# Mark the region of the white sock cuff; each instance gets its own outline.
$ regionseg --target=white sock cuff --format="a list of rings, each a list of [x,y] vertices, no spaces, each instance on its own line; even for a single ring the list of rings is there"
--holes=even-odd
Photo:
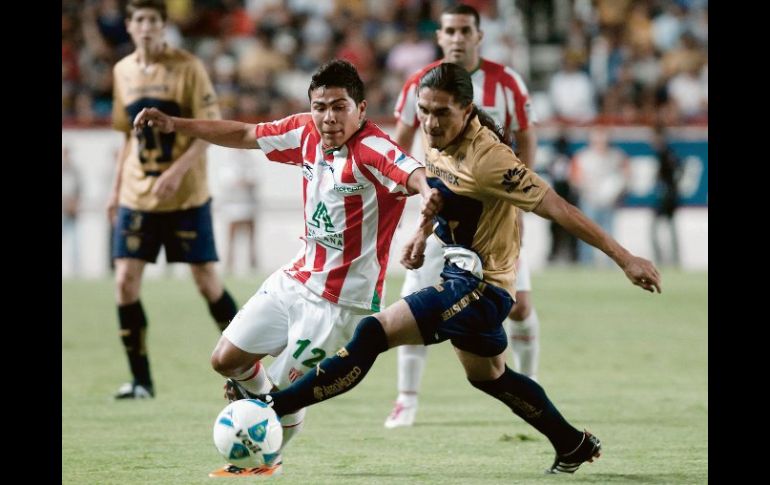
[[[262,366],[260,361],[256,361],[253,365],[247,368],[247,370],[238,375],[230,376],[232,378],[240,382],[243,381],[247,381],[257,376],[262,370]]]
[[[302,408],[294,413],[285,415],[280,418],[280,420],[282,427],[287,428],[297,426],[303,422],[306,414],[306,408]]]
[[[408,392],[400,392],[397,398],[397,402],[398,402],[405,406],[410,407],[415,405],[418,400],[418,396],[417,392],[406,391]]]
[[[259,360],[254,363],[256,364],[240,375],[232,378],[236,380],[248,391],[254,394],[260,394],[268,392],[272,389],[272,384],[267,374],[266,370]]]
[[[507,318],[507,320],[511,322],[511,327],[513,331],[519,330],[526,330],[530,331],[539,329],[539,319],[535,308],[532,308],[528,316],[524,319],[520,321],[514,320]]]

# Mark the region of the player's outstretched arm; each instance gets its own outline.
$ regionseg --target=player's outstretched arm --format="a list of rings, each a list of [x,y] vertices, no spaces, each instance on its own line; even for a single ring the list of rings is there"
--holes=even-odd
[[[660,281],[660,274],[652,262],[633,255],[596,224],[582,213],[579,209],[569,203],[549,188],[544,198],[533,211],[540,216],[555,221],[571,233],[587,243],[601,250],[606,254],[621,268],[632,283],[650,292],[661,292]]]
[[[198,138],[217,145],[234,148],[259,148],[256,138],[256,125],[227,120],[209,120],[172,117],[155,108],[144,108],[136,117],[134,121],[134,130],[142,130],[145,126],[156,127],[162,132],[167,133],[174,131]]]

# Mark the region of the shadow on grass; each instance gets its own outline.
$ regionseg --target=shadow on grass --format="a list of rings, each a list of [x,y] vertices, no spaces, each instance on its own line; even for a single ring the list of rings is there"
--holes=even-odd
[[[413,427],[442,427],[440,428],[449,427],[474,427],[472,428],[485,427],[498,428],[501,426],[511,425],[512,420],[481,420],[475,421],[459,420],[453,421],[419,421],[414,423]]]
[[[680,484],[687,483],[695,483],[680,473],[647,474],[643,473],[635,474],[613,473],[591,473],[585,476],[593,478],[596,483],[660,483],[671,484],[676,483]]]

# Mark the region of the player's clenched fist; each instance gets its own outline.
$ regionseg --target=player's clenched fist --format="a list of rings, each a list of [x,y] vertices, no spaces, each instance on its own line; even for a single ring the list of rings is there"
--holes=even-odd
[[[138,131],[142,130],[145,126],[156,127],[163,133],[169,133],[174,131],[174,123],[173,118],[167,115],[156,108],[143,108],[134,120],[134,129]]]

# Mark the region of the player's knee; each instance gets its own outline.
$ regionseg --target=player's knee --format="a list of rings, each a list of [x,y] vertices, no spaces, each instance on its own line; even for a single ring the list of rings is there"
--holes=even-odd
[[[355,330],[351,344],[380,353],[386,351],[389,347],[386,333],[382,325],[378,319],[372,316],[367,316],[360,321]]]
[[[217,346],[211,355],[210,362],[213,369],[222,376],[228,377],[242,373],[243,369],[240,368],[244,366],[231,353],[227,352],[227,349],[221,346]]]
[[[119,304],[127,304],[135,302],[139,298],[140,284],[140,276],[132,274],[129,272],[121,272],[116,275],[116,297]]]
[[[212,302],[216,301],[222,296],[223,287],[214,268],[213,263],[204,263],[206,264],[191,265],[191,269],[196,286],[199,292],[207,301]]]
[[[512,307],[509,313],[510,318],[517,321],[521,321],[527,318],[531,312],[532,306],[529,298],[520,298]]]

